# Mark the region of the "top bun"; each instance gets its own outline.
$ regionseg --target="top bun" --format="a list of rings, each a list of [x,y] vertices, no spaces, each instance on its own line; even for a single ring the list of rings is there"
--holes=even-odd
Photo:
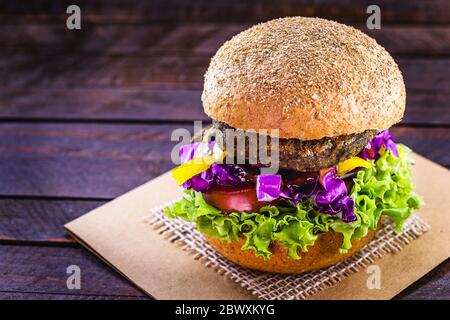
[[[369,129],[385,130],[401,120],[405,107],[405,89],[401,72],[393,59],[386,50],[365,34],[351,27],[331,21],[317,18],[291,17],[274,20],[256,25],[238,34],[224,44],[213,57],[206,73],[202,98],[205,112],[212,118],[242,130],[279,129],[279,138],[295,138],[305,140],[310,140],[362,132]]]

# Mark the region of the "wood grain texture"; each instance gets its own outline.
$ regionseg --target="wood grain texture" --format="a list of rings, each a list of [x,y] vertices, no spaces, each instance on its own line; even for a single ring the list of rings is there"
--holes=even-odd
[[[66,244],[75,244],[74,239],[67,235],[62,226],[68,222],[75,219],[107,202],[105,201],[60,200],[37,199],[0,198],[0,241],[7,243],[12,242],[31,243],[35,245],[41,244],[45,245],[49,243],[61,245]]]
[[[25,292],[27,291],[14,292],[0,291],[0,300],[92,300],[96,301],[101,300],[149,300],[150,298],[146,296],[126,296],[108,295],[108,293],[101,295],[95,295],[73,294],[68,294],[37,292]]]
[[[171,132],[180,126],[172,125],[100,125],[96,124],[78,125],[53,124],[47,125],[6,124],[0,126],[0,182],[4,188],[0,187],[0,194],[17,195],[66,196],[96,198],[113,198],[153,178],[174,167],[170,159],[170,152],[175,143],[171,141]]]
[[[121,23],[134,24],[151,23],[202,22],[216,21],[239,22],[256,22],[289,15],[316,16],[337,20],[351,22],[362,22],[367,18],[366,9],[374,1],[366,0],[359,1],[343,0],[280,0],[274,5],[272,1],[266,0],[261,1],[255,0],[242,1],[238,0],[220,0],[212,2],[208,0],[158,0],[148,1],[130,0],[125,2],[118,0],[95,2],[87,0],[78,0],[77,4],[83,9],[85,23]],[[425,2],[421,0],[400,1],[378,0],[377,4],[381,9],[383,23],[450,23],[450,6],[447,0],[429,0]],[[41,22],[62,22],[66,19],[65,11],[68,5],[74,3],[69,0],[52,1],[48,0],[34,0],[32,6],[11,0],[0,2],[1,19],[8,23]]]
[[[448,125],[450,120],[450,94],[442,93],[421,93],[411,92],[407,94],[407,107],[405,116],[401,123],[411,125],[419,124],[438,125]]]
[[[0,87],[7,87],[24,88],[28,87],[39,88],[72,88],[127,87],[137,87],[142,89],[155,87],[160,88],[174,87],[193,88],[201,89],[204,74],[209,62],[209,57],[187,57],[181,54],[146,56],[138,56],[116,55],[112,56],[96,55],[77,55],[77,54],[52,57],[45,55],[19,54],[0,54],[0,66],[3,70],[3,76],[0,80]]]
[[[141,291],[132,285],[117,273],[108,267],[93,255],[81,247],[71,248],[55,247],[4,245],[0,245],[0,278],[0,296],[13,293],[21,293],[39,294],[43,293],[65,295],[83,295],[92,296],[105,295],[110,298],[119,297],[145,297]],[[81,273],[81,290],[69,290],[66,283],[68,275],[66,271],[69,265],[76,265],[80,267]]]
[[[167,89],[163,90],[153,89],[120,88],[88,89],[74,89],[70,90],[60,89],[30,89],[0,88],[0,119],[6,120],[20,119],[37,120],[75,120],[80,121],[87,120],[110,121],[125,121],[142,122],[155,120],[162,121],[177,121],[210,120],[203,111],[200,98],[201,90]],[[439,122],[446,121],[450,122],[450,117],[442,117],[440,100],[435,103],[433,96],[427,100],[427,104],[436,107],[425,114]],[[425,109],[418,104],[420,110]]]
[[[89,25],[76,32],[68,32],[64,24],[44,24],[40,25],[32,24],[6,25],[0,29],[0,47],[3,52],[25,52],[37,54],[57,55],[78,53],[110,55],[115,54],[140,55],[164,54],[178,52],[182,52],[189,55],[195,55],[212,56],[223,43],[239,32],[248,28],[253,24],[244,23],[205,23],[201,24],[187,23],[177,25]],[[450,55],[450,27],[445,25],[441,26],[403,25],[387,25],[378,30],[368,30],[365,24],[352,25],[374,38],[394,56],[407,55],[446,56]]]
[[[101,198],[111,199],[165,172],[174,167],[170,159],[170,153],[176,142],[170,142],[171,132],[177,128],[183,128],[183,125],[109,125],[87,124],[82,125],[46,124],[19,124],[0,124],[0,195],[47,196]],[[404,142],[416,151],[445,166],[450,166],[450,156],[447,152],[450,148],[450,128],[417,128],[401,127],[391,130],[400,142]],[[185,127],[192,130],[192,124]]]

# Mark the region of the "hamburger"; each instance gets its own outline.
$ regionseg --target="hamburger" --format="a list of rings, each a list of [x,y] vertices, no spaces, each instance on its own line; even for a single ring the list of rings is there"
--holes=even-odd
[[[244,267],[261,271],[281,273],[300,273],[333,265],[352,255],[373,239],[384,218],[394,221],[397,231],[401,231],[404,222],[421,203],[421,199],[413,190],[410,167],[413,163],[409,148],[396,142],[387,129],[402,119],[405,109],[405,88],[401,72],[390,54],[373,39],[352,27],[319,18],[289,17],[262,23],[240,33],[224,44],[213,57],[205,75],[202,99],[205,112],[213,121],[200,140],[180,148],[181,165],[172,171],[175,180],[185,188],[185,194],[181,199],[165,208],[166,216],[193,222],[211,246],[227,259]],[[258,157],[249,157],[250,150],[268,148],[278,156],[269,163]],[[240,137],[244,138],[241,144],[223,143]],[[275,172],[263,172],[269,166],[275,167]]]

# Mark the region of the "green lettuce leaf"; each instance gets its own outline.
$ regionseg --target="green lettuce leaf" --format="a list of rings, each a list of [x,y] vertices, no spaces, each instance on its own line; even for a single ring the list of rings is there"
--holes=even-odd
[[[401,231],[404,221],[410,216],[412,211],[420,206],[422,202],[421,198],[412,191],[413,187],[409,167],[413,162],[409,157],[410,149],[403,145],[397,144],[400,157],[394,157],[390,151],[385,151],[371,168],[360,170],[354,180],[354,185],[349,194],[355,202],[355,213],[358,219],[351,223],[342,222],[339,217],[321,213],[314,209],[311,200],[305,200],[294,207],[292,203],[281,206],[267,206],[262,208],[257,212],[230,213],[226,214],[205,202],[201,193],[191,190],[185,190],[184,197],[172,205],[165,208],[166,215],[170,218],[178,217],[190,222],[194,222],[200,232],[225,242],[237,241],[241,235],[246,239],[241,250],[253,250],[257,256],[269,259],[271,254],[271,246],[276,240],[288,249],[288,256],[293,259],[300,259],[299,251],[306,252],[315,242],[319,233],[331,231],[343,234],[343,242],[339,252],[344,254],[352,247],[352,240],[363,238],[370,229],[375,229],[382,214],[386,215],[395,222],[397,232]]]
[[[410,216],[413,210],[419,208],[423,201],[413,190],[414,186],[412,182],[411,172],[409,168],[414,162],[409,156],[411,150],[407,147],[401,144],[397,144],[400,157],[394,157],[390,151],[384,152],[372,168],[359,171],[354,181],[354,185],[350,193],[355,202],[356,213],[362,225],[366,225],[369,229],[375,229],[381,214],[384,214],[394,221],[396,226],[396,231],[401,231],[405,220]],[[367,231],[352,237],[358,239],[366,235]]]

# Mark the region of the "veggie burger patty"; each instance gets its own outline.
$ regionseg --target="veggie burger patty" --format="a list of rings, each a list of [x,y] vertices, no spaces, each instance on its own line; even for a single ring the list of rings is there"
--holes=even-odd
[[[279,139],[279,168],[303,172],[319,171],[321,169],[330,167],[359,153],[369,142],[375,135],[377,131],[369,129],[361,133],[357,133],[332,137],[325,137],[321,139],[315,140],[285,139]],[[249,135],[249,133],[239,129],[234,128],[222,122],[214,120],[212,126],[223,134],[223,141],[227,141],[227,135],[232,134],[240,139],[244,135]],[[249,149],[249,143],[256,143],[247,138],[245,140],[245,148],[238,148],[238,144],[234,142],[234,155],[240,155],[248,161]],[[268,150],[270,150],[271,139],[268,135],[267,140]],[[260,134],[255,133],[258,144],[259,145]]]

